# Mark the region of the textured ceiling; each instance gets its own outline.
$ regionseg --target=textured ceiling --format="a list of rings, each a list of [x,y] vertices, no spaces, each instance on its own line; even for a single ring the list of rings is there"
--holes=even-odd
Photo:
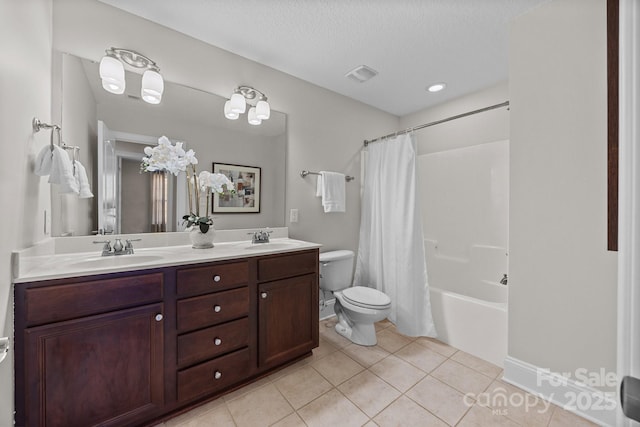
[[[478,90],[507,79],[508,69],[508,24],[511,19],[548,0],[172,0],[100,0],[106,3],[216,46],[396,115],[402,116]],[[349,70],[364,64],[380,73],[366,83],[357,83],[344,77]],[[425,91],[426,86],[437,82],[447,82],[447,89],[435,94]]]

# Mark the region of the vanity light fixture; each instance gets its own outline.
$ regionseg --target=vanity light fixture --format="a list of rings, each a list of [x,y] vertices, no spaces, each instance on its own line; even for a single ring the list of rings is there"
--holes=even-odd
[[[141,97],[146,102],[152,104],[160,104],[164,88],[164,82],[162,77],[159,72],[160,70],[156,63],[147,57],[133,50],[112,47],[106,50],[106,54],[100,62],[99,70],[102,81],[103,88],[109,92],[116,94],[123,94],[126,86],[124,68],[124,64],[139,70],[144,70],[142,77]]]
[[[236,120],[240,115],[245,113],[247,108],[247,101],[259,98],[255,106],[249,105],[249,110],[247,116],[249,125],[260,125],[262,121],[270,118],[270,107],[265,94],[258,90],[248,86],[240,86],[234,90],[230,99],[225,102],[224,109],[225,118],[232,120]]]

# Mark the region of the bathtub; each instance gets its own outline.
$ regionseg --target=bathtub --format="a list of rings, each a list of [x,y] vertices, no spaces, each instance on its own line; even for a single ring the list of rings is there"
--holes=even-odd
[[[425,245],[432,312],[438,335],[438,339],[450,345],[501,367],[507,354],[507,309],[508,287],[500,284],[500,280],[507,271],[507,251],[502,247],[478,245],[472,246],[468,252],[468,257],[452,257],[441,254],[438,247],[438,242],[433,240],[425,240]]]

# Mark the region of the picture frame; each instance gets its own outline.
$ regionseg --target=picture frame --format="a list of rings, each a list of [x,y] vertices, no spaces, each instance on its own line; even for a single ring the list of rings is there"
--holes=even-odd
[[[212,166],[213,173],[220,173],[226,176],[234,185],[235,194],[214,194],[212,206],[212,213],[260,213],[261,185],[261,169],[260,167],[214,162]]]

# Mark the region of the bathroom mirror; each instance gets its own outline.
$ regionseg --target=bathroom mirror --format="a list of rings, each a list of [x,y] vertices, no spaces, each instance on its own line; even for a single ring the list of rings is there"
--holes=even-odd
[[[280,227],[285,225],[286,114],[272,110],[270,119],[257,126],[248,125],[245,114],[237,120],[227,120],[223,113],[224,98],[204,91],[165,81],[165,90],[160,105],[150,105],[140,98],[141,75],[127,71],[125,94],[115,95],[102,90],[98,63],[66,53],[55,53],[54,60],[53,120],[62,125],[63,140],[66,144],[80,147],[79,158],[86,168],[95,198],[79,199],[74,195],[58,195],[56,186],[52,186],[52,236],[89,235],[105,227],[98,220],[98,199],[105,199],[105,189],[111,192],[108,208],[118,212],[116,233],[155,232],[151,224],[151,215],[149,205],[153,204],[151,174],[138,172],[145,144],[154,145],[159,137],[165,135],[173,141],[183,141],[186,147],[194,150],[199,161],[197,171],[212,170],[212,163],[223,163],[262,168],[261,208],[259,213],[215,213],[213,217],[216,229]],[[178,231],[183,229],[180,224],[183,214],[186,183],[182,175],[177,179],[170,175],[167,191],[170,209],[167,231]],[[110,156],[116,158],[116,184],[100,187],[104,177],[103,166],[98,166],[98,137],[104,137],[111,142]]]

